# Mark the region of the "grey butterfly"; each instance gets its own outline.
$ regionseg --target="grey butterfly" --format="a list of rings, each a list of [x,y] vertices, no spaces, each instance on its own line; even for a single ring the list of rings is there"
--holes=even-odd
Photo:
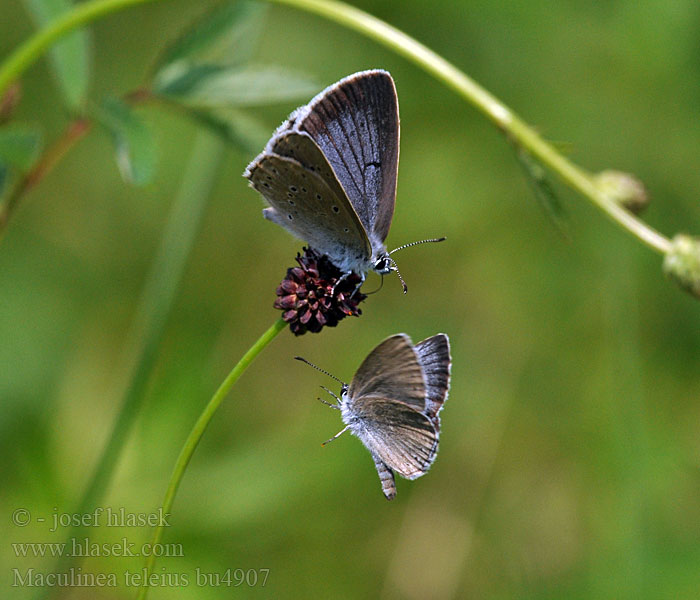
[[[336,403],[323,402],[339,410],[346,427],[327,442],[334,440],[347,430],[360,439],[371,454],[378,472],[384,495],[390,501],[396,496],[394,473],[411,480],[424,475],[433,463],[438,451],[440,424],[439,413],[447,397],[449,385],[451,361],[449,340],[446,334],[437,334],[415,345],[406,334],[396,334],[386,339],[373,349],[360,366],[349,385],[300,357],[296,358],[331,376],[342,384],[340,398],[324,387],[336,399]]]
[[[367,272],[373,270],[383,275],[398,270],[384,244],[394,214],[399,148],[399,124],[397,95],[393,80],[388,72],[381,70],[368,70],[345,77],[313,98],[310,103],[297,109],[275,132],[263,151],[248,166],[244,175],[269,204],[263,211],[264,217],[281,226],[323,254],[346,275],[354,271],[364,280]]]

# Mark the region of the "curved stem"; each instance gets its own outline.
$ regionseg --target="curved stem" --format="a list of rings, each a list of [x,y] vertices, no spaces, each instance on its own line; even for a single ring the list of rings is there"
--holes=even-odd
[[[360,10],[346,4],[330,0],[267,0],[274,3],[292,6],[317,14],[362,33],[407,58],[422,68],[473,105],[529,152],[552,170],[566,183],[591,200],[614,221],[657,252],[666,254],[670,248],[670,241],[623,208],[597,187],[589,174],[560,154],[521,119],[496,98],[452,64],[416,40],[384,22]]]
[[[267,0],[314,13],[364,34],[409,59],[471,103],[514,140],[553,171],[567,184],[577,190],[592,201],[611,219],[657,252],[666,254],[672,245],[667,238],[634,216],[597,187],[588,173],[565,158],[506,106],[456,67],[422,44],[390,25],[354,7],[332,0]],[[38,32],[18,48],[0,67],[0,94],[57,39],[76,28],[109,13],[156,0],[93,0],[79,5]]]
[[[152,2],[159,0],[93,0],[75,6],[72,10],[67,12],[36,33],[16,49],[0,66],[0,94],[32,64],[55,42],[63,36],[85,24],[111,13],[137,5]]]
[[[246,369],[260,353],[288,324],[280,317],[253,345],[244,355],[229,374],[212,397],[200,415],[188,436],[181,450],[172,473],[161,507],[163,514],[168,514],[172,507],[176,493],[185,471],[196,448],[213,416],[232,387]],[[151,542],[151,548],[159,543],[163,534],[163,525],[155,527]],[[152,571],[155,562],[155,555],[150,555],[145,562],[146,575],[144,579],[147,585],[148,574]],[[138,596],[139,600],[145,600],[149,587],[145,584],[140,590]]]
[[[221,165],[225,156],[225,144],[216,136],[208,132],[200,132],[195,138],[192,152],[183,176],[182,184],[176,196],[163,235],[160,246],[146,280],[125,347],[131,359],[131,376],[122,408],[110,437],[79,506],[83,512],[88,512],[96,506],[104,493],[130,431],[143,403],[146,389],[156,362],[168,318],[170,314],[207,205],[220,174]]]
[[[225,144],[216,136],[207,132],[200,132],[197,136],[178,192],[173,202],[160,244],[146,279],[131,327],[126,337],[124,356],[129,359],[124,368],[129,374],[129,380],[120,409],[108,438],[95,464],[90,478],[75,510],[75,514],[87,514],[97,507],[105,494],[142,407],[157,359],[163,336],[193,246],[212,191],[219,178],[221,164],[225,156]],[[54,573],[66,572],[71,566],[78,566],[82,557],[63,555],[55,564]],[[83,535],[85,527],[75,526],[70,528],[65,544]],[[59,597],[59,587],[45,586],[38,598]]]

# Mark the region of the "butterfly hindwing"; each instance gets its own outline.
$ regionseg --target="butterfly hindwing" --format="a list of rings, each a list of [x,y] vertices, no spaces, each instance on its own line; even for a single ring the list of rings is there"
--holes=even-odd
[[[403,403],[379,396],[367,396],[353,399],[352,411],[362,425],[353,431],[369,449],[376,456],[391,469],[407,479],[414,479],[426,473],[437,454],[439,434],[427,416]]]
[[[367,256],[369,252],[368,243],[357,217],[346,199],[331,188],[323,177],[303,165],[295,159],[264,152],[254,165],[250,166],[247,173],[252,185],[271,206],[264,211],[265,217],[283,227],[322,253],[331,256],[339,264],[346,260],[357,260]]]
[[[362,244],[365,249],[365,258],[368,262],[371,257],[370,243],[363,225],[349,201],[345,192],[336,177],[324,154],[308,134],[288,131],[277,136],[271,140],[270,149],[271,153],[296,160],[306,169],[318,175],[328,186],[331,190],[334,204],[329,208],[336,213],[337,217],[347,225],[346,221],[352,221],[351,230],[357,239],[353,241],[355,246]],[[334,206],[338,207],[340,211],[335,211]],[[327,198],[328,203],[332,198]],[[334,232],[329,232],[331,236]]]
[[[426,404],[425,413],[432,421],[438,431],[440,424],[438,414],[442,407],[447,395],[449,384],[451,361],[449,339],[445,334],[437,334],[418,343],[415,347],[419,362],[423,372],[426,384],[426,393],[425,398]]]

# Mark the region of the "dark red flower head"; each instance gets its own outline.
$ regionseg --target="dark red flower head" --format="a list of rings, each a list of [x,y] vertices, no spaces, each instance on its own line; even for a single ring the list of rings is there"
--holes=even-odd
[[[353,273],[343,279],[338,283],[343,274],[327,257],[310,248],[303,248],[304,255],[297,254],[296,260],[299,266],[288,269],[286,276],[276,290],[277,297],[274,303],[274,307],[284,311],[283,319],[290,324],[291,331],[296,335],[302,335],[308,331],[318,333],[325,326],[333,327],[346,316],[359,316],[361,312],[357,305],[367,297],[357,289],[362,280],[359,275]]]

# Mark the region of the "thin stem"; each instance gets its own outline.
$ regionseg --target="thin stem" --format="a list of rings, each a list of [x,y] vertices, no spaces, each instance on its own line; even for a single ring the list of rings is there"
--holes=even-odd
[[[617,223],[657,252],[666,254],[670,248],[670,241],[623,208],[596,186],[590,175],[560,154],[521,119],[496,98],[452,64],[416,40],[384,22],[358,9],[343,3],[329,0],[267,0],[279,4],[287,5],[320,15],[363,34],[386,46],[415,63],[473,105],[519,144],[553,171],[566,183],[587,197]]]
[[[384,22],[354,7],[331,0],[267,0],[317,14],[364,34],[404,56],[425,70],[476,107],[514,140],[558,175],[562,180],[592,201],[611,219],[657,252],[666,254],[672,245],[667,238],[634,216],[597,187],[589,174],[561,155],[511,110],[456,67],[416,40]],[[104,15],[137,5],[157,0],[94,0],[79,5],[38,32],[18,48],[0,67],[0,94],[52,44],[65,34]]]
[[[0,97],[4,93],[5,89],[45,52],[50,46],[63,36],[80,27],[105,15],[138,5],[153,2],[159,0],[94,0],[76,5],[73,9],[65,13],[37,32],[17,48],[0,66]]]
[[[25,176],[21,178],[0,208],[0,240],[8,223],[19,203],[21,197],[44,178],[68,152],[73,146],[89,132],[92,127],[92,123],[89,119],[79,118],[70,123],[63,135],[59,138],[45,151],[40,159]]]
[[[200,132],[195,139],[193,150],[165,230],[160,248],[147,279],[126,347],[136,364],[118,423],[107,446],[82,503],[89,509],[99,498],[108,480],[131,422],[141,403],[150,373],[157,357],[157,352],[171,307],[173,303],[208,200],[217,181],[225,152],[225,145],[216,135],[206,132]]]
[[[170,513],[180,482],[196,448],[212,418],[232,387],[247,368],[260,353],[288,324],[280,317],[251,347],[239,361],[228,375],[204,408],[188,436],[181,450],[172,473],[161,507],[163,515]],[[146,598],[149,589],[147,585],[148,575],[152,570],[155,563],[155,555],[150,555],[145,562],[146,575],[145,580],[146,584],[139,591],[138,599],[142,600]],[[155,528],[151,542],[151,547],[156,547],[163,535],[164,526],[160,525]]]
[[[91,131],[95,123],[90,117],[79,117],[71,122],[63,133],[43,154],[33,167],[17,183],[5,202],[0,207],[0,242],[3,237],[10,219],[17,208],[22,197],[45,178],[77,143]],[[154,98],[148,89],[139,88],[124,95],[124,101],[133,106],[146,103]]]
[[[197,135],[181,187],[174,201],[159,249],[146,280],[136,313],[125,344],[125,356],[129,357],[130,380],[119,412],[108,440],[96,464],[76,511],[77,514],[86,514],[92,511],[101,501],[143,402],[168,318],[208,200],[219,175],[221,163],[225,154],[225,144],[214,134],[203,132]],[[54,572],[64,572],[76,558],[61,558]],[[68,540],[79,536],[80,530],[76,528],[69,531]],[[57,593],[58,588],[46,587],[46,594]]]

